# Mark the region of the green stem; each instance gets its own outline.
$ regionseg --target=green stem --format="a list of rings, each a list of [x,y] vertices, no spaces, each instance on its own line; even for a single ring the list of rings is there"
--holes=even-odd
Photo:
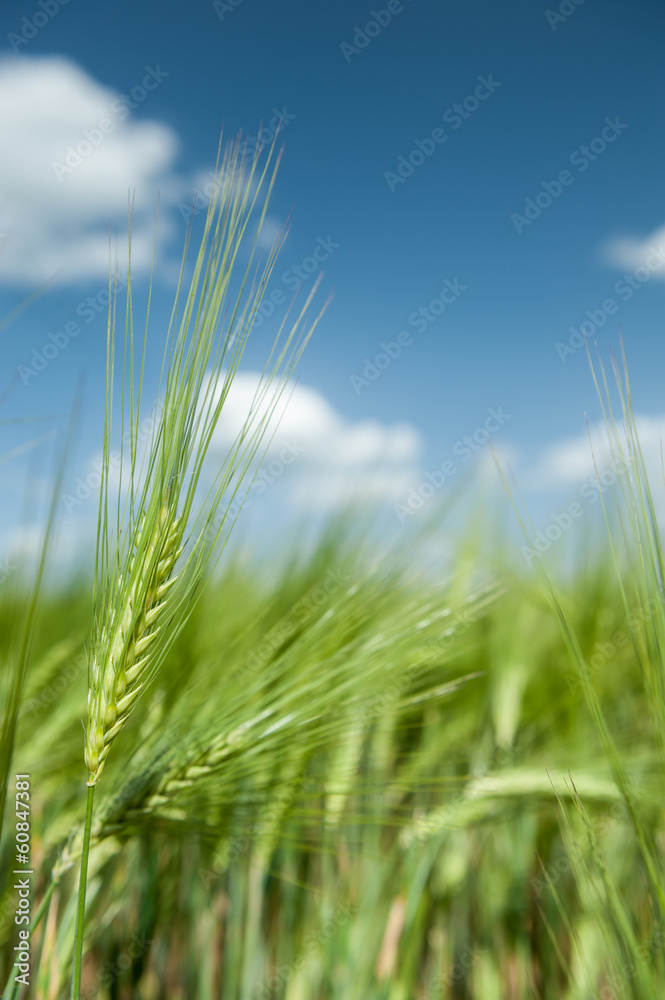
[[[74,945],[71,1000],[80,1000],[85,912],[85,903],[93,808],[95,784],[88,786],[86,813],[81,860],[75,939]]]
[[[29,936],[31,937],[47,910],[52,895],[57,883],[52,879],[47,890],[43,897],[32,921],[29,927]]]

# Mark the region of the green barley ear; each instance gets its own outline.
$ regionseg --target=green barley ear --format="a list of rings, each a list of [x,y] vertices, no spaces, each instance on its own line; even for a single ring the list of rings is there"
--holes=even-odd
[[[140,455],[139,423],[147,332],[144,336],[138,379],[134,374],[134,340],[131,310],[131,279],[128,283],[122,387],[123,446],[120,489],[115,501],[109,485],[115,310],[110,311],[107,353],[107,406],[98,536],[94,629],[90,648],[88,710],[85,740],[85,760],[91,786],[99,780],[112,744],[193,607],[192,596],[228,519],[227,514],[268,427],[286,382],[311,331],[297,339],[303,312],[281,344],[279,332],[247,419],[196,517],[194,513],[204,460],[283,238],[279,238],[258,278],[253,260],[258,233],[235,300],[230,301],[230,281],[241,242],[247,238],[248,225],[263,221],[277,166],[268,174],[274,147],[260,172],[258,151],[248,164],[238,141],[227,152],[217,174],[220,180],[210,202],[189,291],[182,300],[183,264],[162,365],[163,391],[159,414],[149,444]],[[179,573],[174,570],[184,548],[187,556]]]
[[[295,321],[283,337],[286,319],[282,322],[245,422],[224,463],[204,489],[202,479],[204,462],[254,320],[266,290],[285,233],[281,233],[261,270],[254,261],[279,159],[272,146],[262,167],[260,149],[248,159],[239,138],[228,148],[216,171],[218,182],[211,197],[189,287],[183,295],[185,250],[170,324],[165,339],[159,391],[159,413],[147,446],[141,447],[142,392],[148,322],[146,318],[137,376],[131,282],[128,276],[122,373],[120,479],[116,496],[111,484],[111,465],[116,303],[112,295],[108,322],[106,412],[95,575],[94,624],[89,649],[88,705],[84,756],[88,774],[88,797],[83,841],[71,997],[78,1000],[80,992],[87,868],[93,817],[93,795],[114,742],[193,609],[206,568],[219,552],[235,515],[229,514],[268,429],[282,394],[318,318],[301,334],[305,312],[316,289],[316,284]],[[256,233],[248,262],[236,280],[237,258],[251,231]]]
[[[151,650],[161,627],[160,614],[167,602],[168,592],[176,581],[173,570],[181,549],[183,520],[172,512],[165,502],[149,543],[147,556],[139,564],[136,555],[130,565],[130,584],[126,593],[124,613],[111,612],[108,625],[102,631],[100,644],[93,650],[91,669],[91,683],[88,696],[88,719],[85,744],[85,761],[90,774],[88,784],[93,784],[99,779],[112,742],[124,725],[143,688],[151,658]]]

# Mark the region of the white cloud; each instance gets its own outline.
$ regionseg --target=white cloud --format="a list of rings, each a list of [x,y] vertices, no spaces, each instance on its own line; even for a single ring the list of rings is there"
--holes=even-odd
[[[289,493],[289,501],[305,508],[330,507],[354,498],[398,499],[417,478],[417,463],[422,450],[422,439],[413,425],[402,423],[387,425],[374,420],[351,422],[344,419],[318,390],[297,383],[282,396],[270,426],[274,434],[263,466],[267,478],[271,473]],[[239,432],[249,412],[260,378],[256,372],[239,372],[233,382],[213,443],[220,452],[226,451]]]
[[[37,283],[56,276],[62,282],[107,275],[109,263],[109,223],[126,232],[129,190],[134,191],[135,205],[133,256],[137,270],[150,261],[158,191],[165,204],[173,203],[188,187],[173,169],[180,142],[171,128],[153,120],[133,121],[129,107],[120,100],[121,94],[96,82],[86,72],[64,57],[30,58],[23,56],[0,58],[0,124],[4,141],[0,155],[0,231],[6,234],[0,259],[0,281],[4,283]],[[135,81],[149,105],[150,92],[142,87],[145,69]],[[76,147],[83,142],[79,149],[91,151],[76,165]],[[103,118],[111,123],[112,131],[105,133],[98,128]],[[86,131],[99,142],[95,147],[86,137]],[[149,82],[156,87],[166,85],[152,77]]]
[[[186,177],[175,167],[181,143],[171,126],[143,116],[149,112],[152,91],[169,86],[169,71],[156,63],[140,68],[126,95],[99,83],[73,61],[61,56],[37,57],[7,55],[0,57],[0,128],[3,139],[0,155],[0,284],[36,285],[50,280],[68,283],[109,276],[109,227],[112,235],[112,255],[125,270],[129,195],[133,200],[132,257],[134,272],[146,271],[151,263],[158,198],[160,209],[160,247],[165,237],[176,236],[178,262],[196,192],[196,209],[205,211],[211,192],[219,187],[219,174],[202,166]],[[258,241],[262,248],[271,246],[283,224],[269,215]],[[174,262],[160,259],[160,274],[172,277]]]
[[[631,270],[640,269],[645,270],[644,279],[648,280],[648,271],[661,280],[665,280],[665,226],[657,229],[645,238],[627,237],[618,238],[608,242],[604,248],[605,259],[614,266]]]
[[[569,489],[579,487],[599,474],[611,473],[613,460],[620,455],[619,448],[610,448],[604,424],[599,422],[591,426],[590,431],[593,444],[593,455],[587,432],[565,439],[548,447],[532,467],[519,475],[520,485],[535,492],[543,492],[559,489]],[[665,415],[652,417],[644,415],[635,415],[636,426],[649,480],[653,488],[657,488],[663,481],[661,453],[662,443],[665,439]],[[624,456],[628,455],[624,431],[619,428],[619,444]]]
[[[257,236],[257,245],[264,250],[271,250],[275,244],[279,242],[281,244],[285,237],[284,228],[284,222],[278,217],[271,215],[266,215],[263,225]]]

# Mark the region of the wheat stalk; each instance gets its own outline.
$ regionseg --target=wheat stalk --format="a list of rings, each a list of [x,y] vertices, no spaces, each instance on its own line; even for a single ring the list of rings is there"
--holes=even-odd
[[[221,168],[222,183],[210,201],[190,286],[182,303],[180,294],[185,264],[183,260],[172,318],[165,340],[162,373],[166,376],[160,418],[143,456],[139,456],[139,420],[146,352],[147,320],[137,387],[135,383],[131,280],[127,285],[121,419],[129,422],[129,445],[122,449],[117,504],[112,499],[110,468],[113,388],[115,305],[111,303],[107,339],[107,385],[102,482],[99,510],[93,634],[90,645],[87,723],[85,727],[84,761],[88,770],[88,795],[81,849],[81,864],[71,997],[80,997],[87,868],[92,837],[94,792],[112,745],[193,609],[195,592],[224,532],[233,502],[266,433],[287,382],[318,317],[300,340],[295,339],[316,285],[279,350],[283,321],[246,419],[222,468],[218,471],[197,515],[193,514],[205,458],[283,240],[279,237],[258,280],[249,278],[275,175],[276,165],[261,204],[253,249],[235,302],[228,302],[232,271],[255,212],[275,147],[259,172],[260,149],[246,168],[239,139],[226,153]],[[186,528],[190,539],[188,555],[178,573],[174,573]],[[123,483],[123,456],[129,460],[129,483]],[[272,383],[279,378],[281,383],[271,392]]]

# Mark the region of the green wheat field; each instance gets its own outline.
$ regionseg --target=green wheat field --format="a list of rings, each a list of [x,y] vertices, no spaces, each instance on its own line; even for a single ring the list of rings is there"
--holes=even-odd
[[[167,334],[112,306],[108,330],[106,414],[95,565],[64,586],[53,586],[52,554],[66,453],[54,478],[52,507],[38,561],[18,564],[0,586],[1,782],[0,974],[5,997],[171,1000],[613,1000],[661,1000],[665,993],[665,745],[665,569],[658,519],[637,437],[625,359],[593,360],[588,389],[603,401],[609,450],[627,471],[604,496],[603,542],[579,549],[573,570],[552,550],[517,565],[511,534],[534,550],[535,534],[507,470],[496,464],[514,505],[510,527],[473,502],[455,519],[453,559],[431,557],[434,536],[448,531],[446,506],[400,544],[376,554],[371,509],[344,510],[321,531],[315,545],[285,534],[268,556],[248,539],[237,545],[235,520],[321,307],[319,290],[296,305],[273,347],[245,425],[222,468],[209,475],[206,454],[279,249],[247,266],[237,252],[252,220],[265,215],[277,165],[273,153],[244,167],[233,143],[222,160],[224,182],[210,204],[200,244],[192,237]],[[147,441],[139,429],[156,402],[142,392],[146,345],[157,338],[163,358],[159,414]],[[112,456],[119,441],[123,450],[119,485]]]

